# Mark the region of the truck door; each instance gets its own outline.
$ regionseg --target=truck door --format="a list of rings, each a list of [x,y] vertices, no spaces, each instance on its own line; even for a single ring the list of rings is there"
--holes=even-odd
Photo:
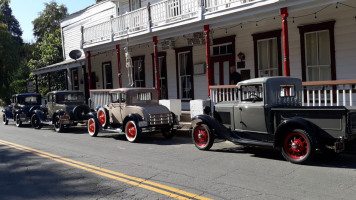
[[[241,85],[241,100],[238,106],[240,113],[241,119],[240,123],[241,125],[241,129],[247,132],[259,134],[263,134],[267,133],[265,118],[264,100],[264,96],[262,84],[256,84],[252,85]]]

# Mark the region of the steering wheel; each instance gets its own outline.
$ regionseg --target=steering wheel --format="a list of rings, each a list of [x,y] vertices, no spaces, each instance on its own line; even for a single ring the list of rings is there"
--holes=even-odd
[[[262,101],[262,98],[255,94],[250,94],[249,97],[249,99],[253,99],[253,101]]]

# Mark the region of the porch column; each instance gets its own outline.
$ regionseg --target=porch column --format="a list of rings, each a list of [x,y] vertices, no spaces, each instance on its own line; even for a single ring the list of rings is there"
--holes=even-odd
[[[50,93],[51,90],[51,76],[50,78],[51,74],[49,73],[47,73],[48,83],[48,87]]]
[[[288,16],[288,9],[286,6],[285,8],[281,8],[281,16],[283,20],[282,22],[283,38],[284,57],[284,64],[285,72],[285,76],[290,76],[290,67],[289,52],[289,48],[288,31],[288,24],[287,20]]]
[[[156,88],[158,91],[158,95],[160,98],[160,88],[159,71],[158,55],[158,51],[157,42],[158,44],[157,36],[155,36],[153,37],[154,49],[154,59],[155,75],[155,82]]]
[[[89,93],[89,98],[90,96],[91,82],[91,55],[90,51],[87,51],[87,55],[88,69],[88,79]]]
[[[210,96],[210,67],[209,69],[210,61],[210,34],[209,36],[210,30],[210,26],[208,25],[204,25],[205,40],[206,48],[206,63],[207,77],[208,93],[209,98]]]
[[[35,85],[36,93],[39,93],[38,86],[38,76],[39,75],[35,74],[35,83],[36,81]]]
[[[118,87],[121,88],[122,88],[121,72],[120,61],[120,45],[118,44],[116,45],[117,59],[117,65],[118,81]]]

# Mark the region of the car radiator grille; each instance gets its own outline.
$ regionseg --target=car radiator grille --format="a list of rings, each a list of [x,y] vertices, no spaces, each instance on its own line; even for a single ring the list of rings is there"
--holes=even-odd
[[[171,113],[166,113],[168,114],[150,114],[149,117],[149,124],[152,125],[161,125],[166,124],[173,123],[173,117]]]

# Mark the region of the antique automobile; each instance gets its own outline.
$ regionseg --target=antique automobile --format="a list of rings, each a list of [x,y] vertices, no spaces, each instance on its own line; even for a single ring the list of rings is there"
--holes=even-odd
[[[213,116],[204,114],[193,117],[192,141],[199,150],[209,150],[212,146],[214,142],[214,138],[221,138],[237,144],[248,146],[259,146],[276,148],[280,150],[284,158],[293,163],[305,163],[310,160],[317,149],[327,152],[342,152],[347,145],[351,145],[351,141],[356,139],[356,107],[331,106],[326,107],[312,107],[302,106],[302,84],[300,79],[287,77],[272,77],[252,79],[238,83],[238,100],[234,101],[217,103],[214,107]]]
[[[31,117],[35,110],[40,108],[42,99],[40,94],[32,93],[24,93],[20,94],[16,94],[12,96],[11,103],[6,110],[3,110],[3,124],[6,125],[8,124],[9,120],[14,120],[16,124],[17,128],[18,127],[22,126],[22,123],[25,122],[29,123]]]
[[[37,109],[34,113],[31,118],[31,124],[33,128],[40,129],[44,125],[53,125],[56,132],[62,132],[64,129],[64,127],[75,126],[79,123],[86,123],[88,118],[88,114],[90,111],[89,107],[85,103],[84,94],[79,91],[68,91],[52,91],[47,94],[47,102],[45,108]]]
[[[122,88],[109,91],[110,104],[97,108],[97,113],[91,113],[93,117],[88,120],[88,129],[89,135],[93,137],[97,136],[99,129],[111,132],[124,132],[128,141],[131,142],[137,142],[140,138],[142,134],[158,131],[161,131],[166,138],[170,138],[175,135],[177,122],[173,113],[168,110],[165,106],[159,105],[158,92],[153,88]]]

